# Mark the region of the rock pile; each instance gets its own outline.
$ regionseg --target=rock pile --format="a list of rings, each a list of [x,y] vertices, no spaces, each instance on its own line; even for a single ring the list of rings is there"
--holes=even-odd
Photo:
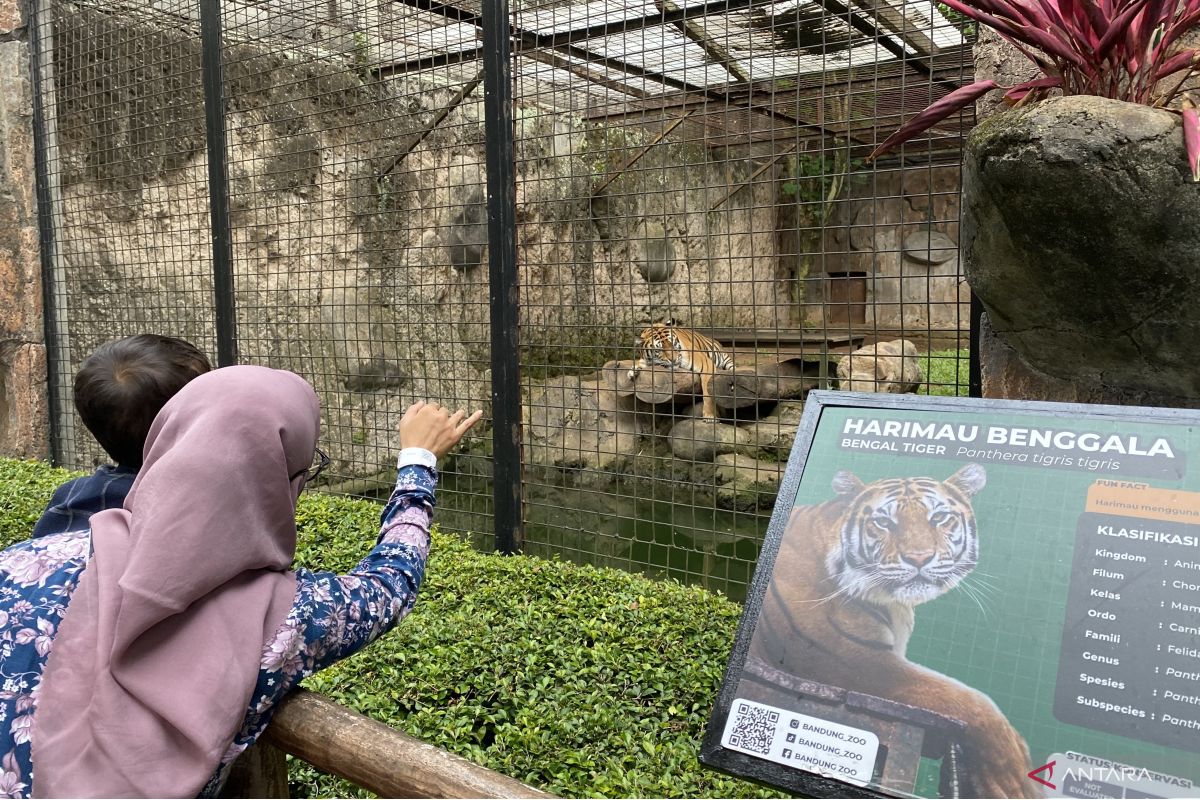
[[[579,482],[595,484],[626,477],[685,479],[711,488],[720,507],[744,510],[771,508],[793,444],[807,392],[821,385],[822,363],[795,358],[718,372],[710,385],[720,418],[712,419],[701,416],[702,387],[699,374],[656,365],[643,369],[634,381],[627,376],[633,360],[611,361],[591,376],[561,376],[545,379],[530,391],[524,415],[526,461],[534,467],[575,471]],[[913,392],[923,379],[916,347],[905,339],[874,344],[843,357],[836,370],[841,386],[858,391]]]

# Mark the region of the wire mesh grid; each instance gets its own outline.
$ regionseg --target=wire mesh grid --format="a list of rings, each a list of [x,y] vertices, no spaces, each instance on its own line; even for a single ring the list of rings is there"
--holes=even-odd
[[[492,403],[520,409],[521,439],[507,442],[484,423],[444,465],[438,524],[492,547],[496,483],[521,481],[525,551],[658,574],[744,596],[805,393],[815,387],[966,394],[969,302],[957,260],[959,160],[970,113],[948,121],[877,164],[865,157],[902,120],[962,84],[970,50],[961,30],[930,2],[806,0],[554,0],[511,3],[511,133],[485,120],[483,10],[478,0],[267,0],[220,3],[222,127],[206,130],[201,1],[141,0],[119,4],[38,0],[44,187],[51,211],[44,229],[61,461],[83,467],[102,455],[70,414],[70,378],[83,357],[102,341],[144,331],[184,336],[215,356],[221,334],[235,345],[237,360],[293,369],[314,383],[323,401],[323,447],[335,460],[323,490],[377,498],[391,487],[398,415],[418,397],[499,416]],[[492,380],[493,317],[509,286],[492,286],[488,218],[505,196],[486,176],[498,134],[513,137],[520,381]],[[228,243],[233,319],[221,321],[214,299],[214,237]],[[212,217],[207,154],[223,151],[222,203]],[[521,473],[496,475],[497,447],[518,447]]]
[[[961,32],[931,3],[741,2],[598,2],[578,4],[546,1],[521,4],[512,18],[518,50],[514,63],[525,439],[526,549],[663,574],[743,597],[807,391],[815,387],[881,391],[914,390],[966,394],[969,299],[958,268],[959,167],[962,139],[972,119],[953,119],[884,163],[866,162],[873,147],[904,119],[961,85],[969,46]]]
[[[97,7],[66,3],[35,2],[33,32],[41,124],[38,132],[43,168],[39,170],[39,199],[42,203],[42,243],[49,299],[51,374],[55,391],[56,452],[60,460],[75,467],[90,464],[104,456],[72,411],[70,388],[75,368],[97,345],[118,337],[145,332],[171,332],[210,352],[215,344],[203,101],[198,28],[185,22],[196,14],[194,3],[162,2],[160,16],[174,20],[171,33],[158,25],[143,25]]]
[[[307,376],[323,398],[323,448],[335,459],[325,490],[358,495],[387,494],[395,478],[396,425],[405,407],[418,398],[468,410],[489,407],[489,282],[483,259],[487,240],[481,71],[479,63],[467,62],[416,70],[398,70],[395,62],[430,53],[444,36],[423,12],[395,2],[261,4],[225,10],[224,25],[231,233],[234,253],[239,359],[289,368]],[[442,526],[491,536],[490,492],[486,483],[459,480],[482,466],[483,458],[463,456],[446,466],[440,500]],[[462,447],[474,453],[488,437],[483,426]]]

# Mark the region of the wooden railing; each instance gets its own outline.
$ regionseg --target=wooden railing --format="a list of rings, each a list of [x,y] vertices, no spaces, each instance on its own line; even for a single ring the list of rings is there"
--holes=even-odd
[[[239,798],[288,797],[285,753],[296,756],[325,772],[337,775],[384,798],[553,798],[545,793],[423,742],[340,705],[319,694],[300,689],[281,702],[268,729],[258,743],[237,760],[221,797]]]

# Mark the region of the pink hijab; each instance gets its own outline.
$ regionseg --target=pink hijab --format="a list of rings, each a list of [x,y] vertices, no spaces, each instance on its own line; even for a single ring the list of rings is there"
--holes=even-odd
[[[143,466],[122,508],[99,513],[92,517],[93,552],[55,638],[40,690],[32,741],[35,797],[196,797],[210,778],[248,712],[264,645],[284,620],[294,600],[295,504],[312,459],[319,426],[319,405],[312,387],[292,373],[250,365],[216,370],[194,379],[162,409],[149,432]]]

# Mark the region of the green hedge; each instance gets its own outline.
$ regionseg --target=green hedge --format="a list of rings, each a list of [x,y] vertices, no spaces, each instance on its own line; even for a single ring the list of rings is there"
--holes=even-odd
[[[435,532],[433,554],[417,608],[394,632],[361,653],[308,680],[305,685],[392,726],[546,791],[569,797],[775,797],[783,795],[706,769],[697,761],[698,748],[741,612],[738,604],[706,591],[620,572],[533,558],[478,554],[457,537]],[[379,504],[314,494],[302,497],[298,514],[300,533],[299,564],[345,572],[365,553],[377,532]],[[25,538],[54,487],[72,474],[38,463],[0,460],[0,544]],[[366,796],[351,786],[294,761],[290,773],[293,797]]]

